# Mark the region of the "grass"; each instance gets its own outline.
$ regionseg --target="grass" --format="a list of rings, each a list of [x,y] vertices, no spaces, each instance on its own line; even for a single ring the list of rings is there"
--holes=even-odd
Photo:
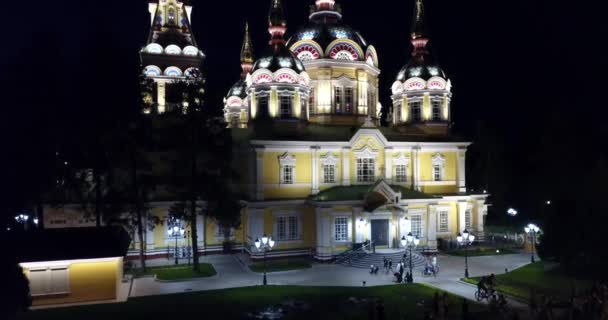
[[[267,272],[275,272],[306,269],[313,267],[312,266],[309,260],[303,259],[282,259],[280,260],[272,260],[266,262],[266,268]],[[257,262],[248,266],[253,272],[264,273],[264,262]]]
[[[177,266],[157,267],[147,268],[145,275],[155,275],[158,280],[167,281],[185,280],[189,279],[210,277],[216,274],[214,267],[210,264],[201,263],[200,265],[199,272],[194,272],[191,266],[182,266],[184,265]]]
[[[544,271],[544,262],[538,262],[515,270],[506,274],[496,276],[497,282],[497,290],[504,293],[529,302],[533,289],[538,300],[540,295],[553,296],[563,300],[569,299],[573,288],[579,291],[586,289],[592,285],[592,280],[578,279],[568,275],[558,268],[550,271]],[[465,281],[476,285],[481,277],[465,279]]]
[[[474,248],[468,250],[468,256],[471,257],[483,256],[504,255],[517,253],[514,250],[506,248]],[[465,257],[465,251],[461,249],[451,250],[445,252],[446,254],[456,256],[460,256]],[[499,252],[496,251],[499,250]]]
[[[195,292],[171,295],[134,298],[125,303],[73,307],[32,311],[18,316],[17,320],[44,320],[48,319],[77,320],[85,319],[90,320],[104,319],[121,320],[141,320],[169,318],[174,319],[188,318],[195,319],[248,319],[247,313],[259,311],[270,306],[282,305],[286,312],[284,319],[340,319],[365,320],[369,319],[370,312],[374,312],[376,299],[381,299],[384,304],[386,319],[400,319],[407,314],[407,319],[423,319],[425,311],[431,310],[433,296],[438,290],[419,284],[362,288],[275,286],[261,287],[263,286],[203,292]],[[483,306],[469,302],[470,319],[494,319],[491,313]],[[449,295],[449,319],[462,319],[460,314],[462,299],[457,296]]]

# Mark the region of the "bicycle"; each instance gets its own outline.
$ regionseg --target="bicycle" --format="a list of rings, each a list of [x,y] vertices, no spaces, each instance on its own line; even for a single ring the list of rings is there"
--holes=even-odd
[[[492,302],[493,299],[495,299],[495,292],[494,288],[488,288],[484,290],[482,290],[478,289],[475,293],[475,299],[479,302],[480,302],[485,299],[489,302]]]

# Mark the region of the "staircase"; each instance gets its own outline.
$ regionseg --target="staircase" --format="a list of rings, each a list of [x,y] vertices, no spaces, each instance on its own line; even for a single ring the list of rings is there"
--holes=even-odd
[[[378,266],[382,271],[385,256],[388,260],[394,262],[392,263],[394,271],[397,265],[403,258],[404,251],[399,252],[387,253],[373,253],[361,252],[350,256],[350,257],[339,262],[339,264],[346,266],[357,268],[369,269],[371,265]],[[426,258],[419,253],[414,251],[412,253],[412,262],[415,267],[424,266],[426,262]],[[408,250],[405,262],[407,267],[409,265],[409,252]]]

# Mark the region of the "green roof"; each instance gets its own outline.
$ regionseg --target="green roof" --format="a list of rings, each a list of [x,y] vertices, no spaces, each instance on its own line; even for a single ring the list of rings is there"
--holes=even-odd
[[[318,194],[311,197],[312,201],[324,202],[331,201],[351,201],[356,200],[363,201],[366,195],[372,190],[375,185],[362,185],[358,186],[337,186],[323,191]],[[391,186],[392,189],[402,194],[402,199],[433,199],[437,197],[413,190],[400,186]]]
[[[263,130],[254,130],[253,128],[241,129],[232,129],[233,138],[238,141],[259,140],[284,141],[304,141],[335,142],[348,141],[362,128],[347,126],[308,124],[298,129],[289,130],[285,129]],[[431,136],[425,135],[405,134],[393,128],[379,127],[378,129],[389,141],[398,142],[467,142],[459,137],[451,135],[447,136]]]

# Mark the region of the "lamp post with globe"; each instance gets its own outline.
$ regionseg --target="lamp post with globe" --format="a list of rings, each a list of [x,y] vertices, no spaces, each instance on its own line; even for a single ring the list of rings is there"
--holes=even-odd
[[[263,276],[263,285],[267,285],[267,274],[266,255],[267,251],[271,251],[275,244],[275,241],[270,237],[265,236],[264,234],[261,240],[259,238],[255,240],[255,245],[258,250],[263,252],[264,269]]]
[[[401,238],[401,245],[405,248],[409,248],[409,269],[410,277],[407,281],[411,283],[413,282],[413,268],[412,253],[412,249],[418,246],[420,240],[417,236],[415,237],[410,231],[407,236],[408,237],[404,236]]]
[[[470,233],[465,229],[462,234],[459,233],[457,237],[457,242],[465,248],[465,278],[469,278],[468,261],[468,247],[473,243],[475,239],[474,235]]]
[[[185,230],[180,220],[178,219],[174,219],[170,221],[169,220],[168,236],[171,237],[175,238],[175,250],[174,248],[175,265],[179,265],[178,244],[178,239],[184,236],[185,232]]]
[[[540,230],[540,228],[534,224],[530,223],[525,227],[524,228],[525,233],[528,235],[531,240],[531,246],[532,244],[531,251],[531,262],[535,264],[535,254],[536,248],[535,250],[536,236]]]

